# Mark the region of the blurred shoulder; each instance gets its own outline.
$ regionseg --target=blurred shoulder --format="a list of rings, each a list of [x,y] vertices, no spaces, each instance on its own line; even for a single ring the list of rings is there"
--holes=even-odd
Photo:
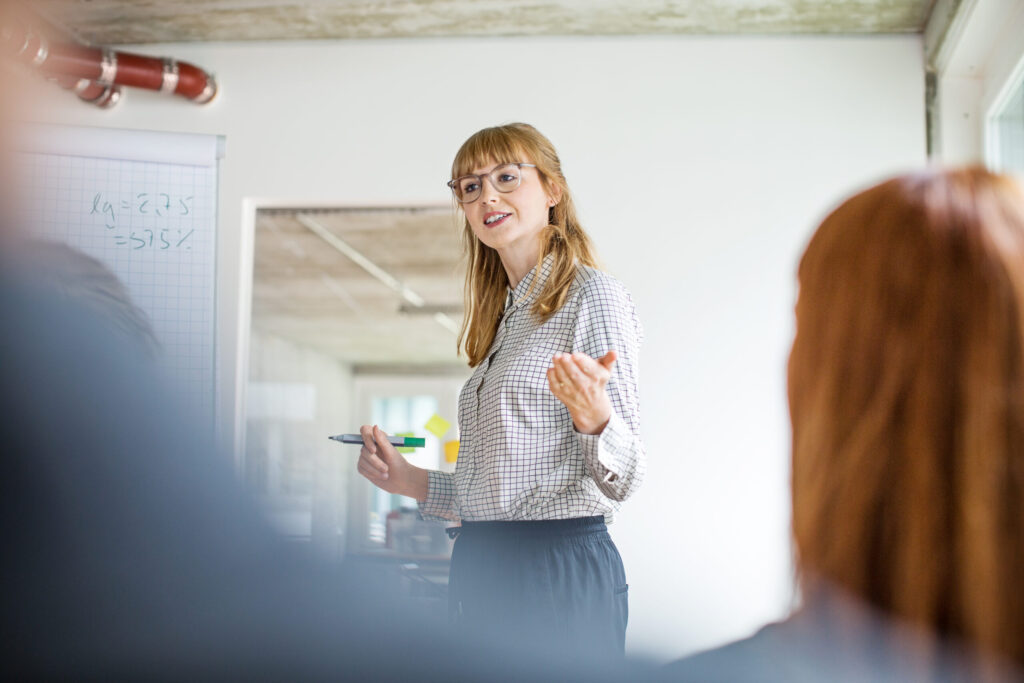
[[[766,626],[751,637],[674,662],[663,668],[664,681],[713,683],[718,681],[734,683],[808,682],[859,683],[866,681],[919,681],[923,683],[968,683],[981,679],[981,671],[991,675],[987,679],[1004,683],[1021,683],[1020,672],[1005,662],[984,658],[962,646],[938,639],[929,633],[885,617],[866,607],[850,601],[833,601],[825,607],[811,606],[783,621]]]
[[[751,637],[693,655],[670,663],[663,669],[663,681],[712,683],[725,681],[739,683],[758,681],[766,683],[787,681],[796,682],[817,679],[801,677],[791,666],[780,667],[778,663],[792,657],[791,647],[779,641],[778,625],[768,625]]]

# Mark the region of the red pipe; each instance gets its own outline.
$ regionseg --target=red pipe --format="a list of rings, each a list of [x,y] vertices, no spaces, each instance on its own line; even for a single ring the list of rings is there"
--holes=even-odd
[[[137,87],[180,95],[200,104],[208,103],[216,95],[217,87],[213,77],[194,65],[167,58],[159,58],[69,43],[50,44],[45,37],[27,28],[18,31],[6,26],[1,34],[4,50],[40,69],[68,89],[75,89],[80,97],[101,106],[111,106],[119,99],[120,86]],[[79,84],[80,79],[87,79],[111,96],[101,103],[102,93],[94,98],[95,88]],[[83,97],[83,93],[88,93],[91,97]]]
[[[118,103],[122,94],[122,88],[116,85],[104,86],[95,81],[85,78],[77,78],[73,76],[58,76],[55,80],[63,88],[74,91],[79,98],[87,102],[103,108],[110,108]]]

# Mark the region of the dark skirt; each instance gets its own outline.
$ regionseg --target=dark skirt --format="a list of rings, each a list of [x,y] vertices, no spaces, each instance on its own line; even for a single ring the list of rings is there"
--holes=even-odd
[[[522,648],[574,658],[580,655],[602,659],[622,659],[628,615],[628,587],[621,558],[607,530],[603,516],[561,520],[497,522],[463,522],[453,549],[449,582],[449,605],[454,627],[460,636],[493,640],[514,649]]]

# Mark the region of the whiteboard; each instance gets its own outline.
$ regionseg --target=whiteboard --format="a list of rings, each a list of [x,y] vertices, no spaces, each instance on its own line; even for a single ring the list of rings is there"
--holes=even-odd
[[[19,134],[16,155],[22,185],[21,225],[37,237],[66,243],[104,262],[125,284],[135,305],[147,314],[159,341],[161,361],[181,384],[198,415],[208,418],[213,429],[217,393],[215,365],[215,318],[216,232],[218,163],[223,154],[222,136],[31,124]]]

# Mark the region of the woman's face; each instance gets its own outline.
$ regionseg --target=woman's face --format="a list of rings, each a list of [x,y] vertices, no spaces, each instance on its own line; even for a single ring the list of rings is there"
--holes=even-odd
[[[555,199],[546,189],[536,168],[528,167],[510,167],[521,174],[521,183],[511,192],[498,192],[488,175],[502,164],[490,163],[472,170],[472,174],[484,176],[480,196],[473,202],[462,204],[462,208],[476,237],[487,246],[501,252],[524,253],[539,246],[539,235],[549,222],[549,210],[555,203]]]

